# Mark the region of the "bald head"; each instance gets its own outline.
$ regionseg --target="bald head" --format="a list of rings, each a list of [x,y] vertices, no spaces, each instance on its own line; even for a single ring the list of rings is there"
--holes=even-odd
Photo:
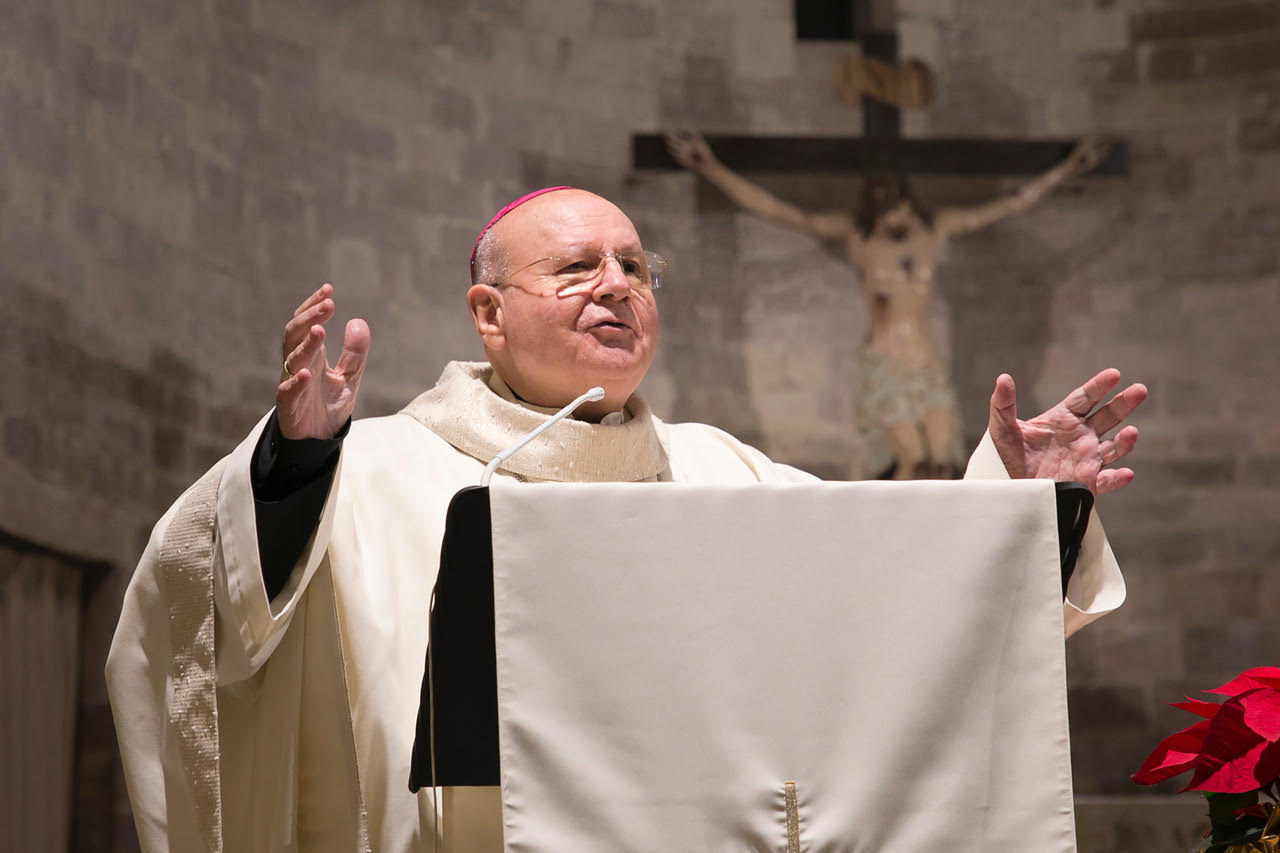
[[[590,286],[562,293],[549,286],[546,272],[534,262],[549,258],[598,259],[602,255],[634,255],[642,249],[631,220],[610,201],[584,190],[564,188],[530,198],[497,218],[477,242],[472,286],[468,293],[468,304],[490,362],[510,387],[526,401],[545,406],[562,406],[593,385],[605,387],[607,397],[594,407],[599,415],[619,409],[643,377],[656,351],[657,314],[651,291],[633,289],[618,260],[607,260]]]
[[[566,230],[579,230],[591,223],[611,224],[610,220],[624,221],[634,237],[634,246],[639,248],[639,239],[629,218],[615,205],[602,197],[588,191],[570,187],[557,187],[530,194],[504,208],[490,223],[477,242],[474,255],[473,283],[490,283],[501,279],[504,274],[523,265],[525,260],[504,269],[505,262],[511,260],[505,246],[512,239],[532,238],[544,245],[552,245],[557,235]],[[490,267],[488,274],[480,275],[480,269],[486,265]]]

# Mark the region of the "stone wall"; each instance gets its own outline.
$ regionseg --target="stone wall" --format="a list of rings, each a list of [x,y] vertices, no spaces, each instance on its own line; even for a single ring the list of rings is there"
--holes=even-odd
[[[389,413],[435,377],[448,358],[479,356],[463,305],[467,251],[478,227],[501,203],[533,186],[571,182],[612,197],[631,213],[644,239],[674,262],[661,297],[663,347],[646,389],[661,415],[713,422],[824,476],[844,477],[857,450],[848,377],[866,319],[849,269],[808,240],[735,212],[716,192],[682,173],[630,173],[629,134],[672,126],[741,133],[858,134],[862,117],[831,92],[831,67],[848,45],[795,41],[786,0],[651,0],[293,1],[9,0],[0,12],[0,456],[0,527],[14,536],[116,566],[91,599],[84,630],[78,849],[127,848],[131,832],[119,779],[106,780],[113,743],[100,672],[124,584],[156,517],[206,465],[233,446],[269,407],[279,362],[279,329],[298,301],[325,279],[337,285],[340,318],[366,317],[374,346],[358,415]],[[1072,640],[1069,653],[1077,787],[1084,794],[1131,793],[1127,775],[1155,741],[1183,721],[1163,704],[1251,665],[1276,662],[1279,642],[1268,617],[1279,608],[1280,408],[1273,381],[1280,306],[1280,2],[1076,0],[1052,4],[996,0],[898,0],[903,52],[929,60],[940,78],[936,104],[905,121],[912,136],[1068,137],[1099,130],[1126,138],[1134,150],[1131,176],[1077,181],[1027,213],[954,242],[940,274],[939,329],[945,331],[970,443],[981,433],[992,378],[1004,369],[1018,378],[1023,412],[1052,403],[1093,370],[1111,364],[1151,386],[1132,488],[1100,502],[1131,589],[1127,608]],[[809,206],[850,206],[856,178],[757,175],[782,197]],[[1016,187],[1015,179],[926,178],[915,187],[932,204],[971,204]]]

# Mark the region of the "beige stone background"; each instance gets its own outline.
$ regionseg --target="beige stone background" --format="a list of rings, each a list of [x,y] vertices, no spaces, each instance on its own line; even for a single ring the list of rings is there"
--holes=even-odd
[[[788,0],[375,0],[5,0],[0,5],[0,466],[1,582],[9,604],[80,587],[84,608],[50,627],[22,623],[27,607],[1,608],[11,658],[25,641],[46,653],[25,660],[28,683],[61,665],[69,674],[58,695],[64,754],[42,758],[61,785],[35,799],[68,806],[67,843],[74,850],[126,850],[135,846],[100,672],[124,586],[156,517],[204,468],[234,445],[271,404],[282,323],[302,296],[326,279],[337,284],[340,316],[368,319],[374,346],[358,415],[389,413],[434,379],[448,359],[479,355],[465,311],[466,257],[476,230],[499,205],[532,187],[565,182],[597,190],[629,211],[647,245],[671,257],[659,359],[645,389],[665,418],[710,421],[823,476],[844,477],[856,448],[848,376],[865,321],[851,272],[808,240],[743,216],[686,173],[632,173],[629,135],[675,125],[729,133],[858,134],[862,116],[833,95],[831,66],[849,45],[796,41]],[[1164,704],[1254,665],[1280,663],[1280,485],[1280,397],[1275,386],[1280,295],[1280,4],[1274,0],[898,0],[903,55],[924,57],[939,74],[936,103],[905,120],[912,136],[1070,137],[1099,130],[1126,138],[1133,152],[1130,176],[1077,180],[1028,213],[954,242],[939,278],[948,344],[970,444],[981,434],[992,378],[1005,369],[1017,378],[1024,412],[1051,404],[1092,371],[1111,364],[1150,385],[1132,487],[1100,502],[1131,590],[1127,606],[1069,643],[1071,717],[1083,850],[1186,849],[1188,809],[1136,800],[1128,775],[1162,736],[1190,722]],[[757,175],[782,197],[811,206],[851,206],[857,179],[825,175]],[[916,181],[918,193],[933,204],[978,202],[1016,186],[1016,180],[935,178]],[[49,556],[64,555],[60,579],[52,585]]]

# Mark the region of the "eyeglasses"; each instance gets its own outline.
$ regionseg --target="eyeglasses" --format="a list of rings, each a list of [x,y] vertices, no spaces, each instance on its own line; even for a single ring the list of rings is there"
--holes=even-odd
[[[536,260],[508,274],[495,284],[500,285],[508,283],[517,275],[530,270],[539,278],[542,288],[553,292],[558,296],[569,296],[594,287],[604,276],[608,260],[612,258],[617,262],[629,285],[639,291],[658,289],[661,277],[668,265],[668,261],[656,253],[648,251],[622,253],[612,252],[599,253],[589,252],[575,255],[547,257]]]

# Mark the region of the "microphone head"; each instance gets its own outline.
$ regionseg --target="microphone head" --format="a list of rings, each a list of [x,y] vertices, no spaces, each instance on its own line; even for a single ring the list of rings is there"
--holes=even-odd
[[[586,392],[585,399],[587,401],[596,401],[600,400],[605,396],[605,392],[603,388],[599,386],[597,386],[590,389]]]

